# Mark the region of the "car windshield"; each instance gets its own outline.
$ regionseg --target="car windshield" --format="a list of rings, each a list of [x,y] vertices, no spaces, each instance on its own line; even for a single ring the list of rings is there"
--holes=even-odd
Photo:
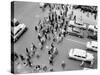
[[[92,46],[94,48],[98,48],[96,46]]]
[[[82,58],[86,58],[86,56],[74,55],[74,56]]]
[[[81,56],[82,58],[86,58],[87,57]]]
[[[78,55],[77,55],[73,55],[77,57],[82,57]]]

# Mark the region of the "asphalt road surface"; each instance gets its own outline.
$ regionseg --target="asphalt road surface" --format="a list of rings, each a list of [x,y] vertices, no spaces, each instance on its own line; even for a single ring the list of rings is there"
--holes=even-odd
[[[31,44],[32,42],[35,43],[36,46],[39,47],[39,42],[37,38],[37,32],[35,32],[34,27],[36,25],[37,25],[39,20],[43,18],[43,17],[48,15],[48,11],[47,9],[44,13],[39,7],[39,3],[23,2],[15,2],[14,12],[14,16],[19,22],[24,23],[27,27],[28,29],[20,38],[14,45],[14,50],[19,54],[25,54],[25,48],[27,47],[29,49],[31,48]],[[55,59],[54,62],[54,66],[49,65],[49,57],[47,53],[47,49],[46,48],[43,50],[42,51],[38,50],[39,55],[40,53],[40,57],[39,59],[33,58],[33,64],[37,64],[46,65],[50,67],[50,68],[54,68],[55,71],[61,71],[63,70],[61,66],[62,61],[65,61],[66,65],[65,69],[66,71],[69,70],[80,70],[84,68],[80,67],[81,61],[78,61],[71,59],[68,58],[68,54],[70,49],[73,48],[77,48],[86,49],[86,43],[87,41],[91,41],[91,40],[84,38],[83,39],[73,36],[71,36],[67,35],[63,42],[57,45],[56,46],[59,52],[59,53]],[[96,61],[94,64],[93,70],[94,69],[98,68],[97,67],[97,54],[96,52],[88,51],[89,52],[93,54],[94,54]],[[47,46],[51,43],[49,42],[48,41]],[[92,21],[94,24],[95,22],[96,21]],[[87,21],[89,22],[89,20]],[[90,22],[91,24],[91,20]]]

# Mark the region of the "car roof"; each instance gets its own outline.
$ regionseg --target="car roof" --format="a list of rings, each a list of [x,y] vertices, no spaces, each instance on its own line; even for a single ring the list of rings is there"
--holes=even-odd
[[[86,51],[81,49],[73,49],[73,54],[76,55],[86,57]]]
[[[91,43],[93,46],[97,46],[97,42],[95,41],[91,41]]]
[[[89,25],[89,28],[93,28],[93,30],[96,25]]]

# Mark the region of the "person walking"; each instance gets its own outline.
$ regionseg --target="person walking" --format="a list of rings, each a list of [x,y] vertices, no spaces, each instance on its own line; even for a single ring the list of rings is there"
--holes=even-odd
[[[65,69],[66,65],[67,64],[63,61],[62,60],[61,66],[63,70]]]
[[[35,49],[36,51],[37,48],[33,42],[32,45],[33,51]]]
[[[83,62],[79,65],[82,67],[86,66],[85,65],[85,61],[81,61]]]

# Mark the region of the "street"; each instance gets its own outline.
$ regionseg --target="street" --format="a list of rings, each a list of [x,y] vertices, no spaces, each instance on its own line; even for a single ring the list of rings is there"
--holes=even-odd
[[[37,32],[35,30],[35,26],[38,24],[39,20],[43,18],[43,17],[48,15],[48,8],[44,13],[39,7],[39,3],[23,2],[15,2],[14,11],[14,16],[19,22],[23,23],[27,26],[28,30],[20,37],[16,43],[14,43],[14,51],[15,51],[19,54],[25,54],[25,50],[27,47],[30,51],[31,47],[31,43],[33,43],[38,47],[40,48],[38,39],[37,38]],[[86,50],[86,43],[89,41],[91,41],[91,39],[83,38],[81,38],[73,36],[66,34],[68,35],[64,38],[63,42],[60,43],[54,46],[58,47],[57,48],[59,53],[56,58],[55,56],[54,63],[54,65],[49,65],[49,61],[48,50],[47,51],[46,46],[49,46],[51,42],[47,42],[47,43],[44,49],[42,50],[38,50],[37,54],[38,52],[40,56],[40,57],[38,60],[35,56],[33,59],[33,63],[34,65],[38,64],[42,65],[46,65],[50,68],[53,68],[55,72],[56,71],[61,71],[63,70],[61,66],[62,61],[65,61],[66,64],[65,71],[78,70],[82,70],[83,68],[84,67],[80,67],[81,61],[79,61],[71,59],[68,58],[68,54],[71,48],[79,48],[85,50]],[[93,69],[96,69],[97,67],[97,52],[87,51],[89,52],[93,54],[94,54],[95,59],[95,63],[94,64]],[[94,20],[92,24],[96,24]],[[85,67],[88,67],[88,65],[87,63]],[[93,20],[93,19],[94,18],[90,19]],[[88,22],[89,24],[89,19]],[[91,21],[90,22],[91,24]]]

